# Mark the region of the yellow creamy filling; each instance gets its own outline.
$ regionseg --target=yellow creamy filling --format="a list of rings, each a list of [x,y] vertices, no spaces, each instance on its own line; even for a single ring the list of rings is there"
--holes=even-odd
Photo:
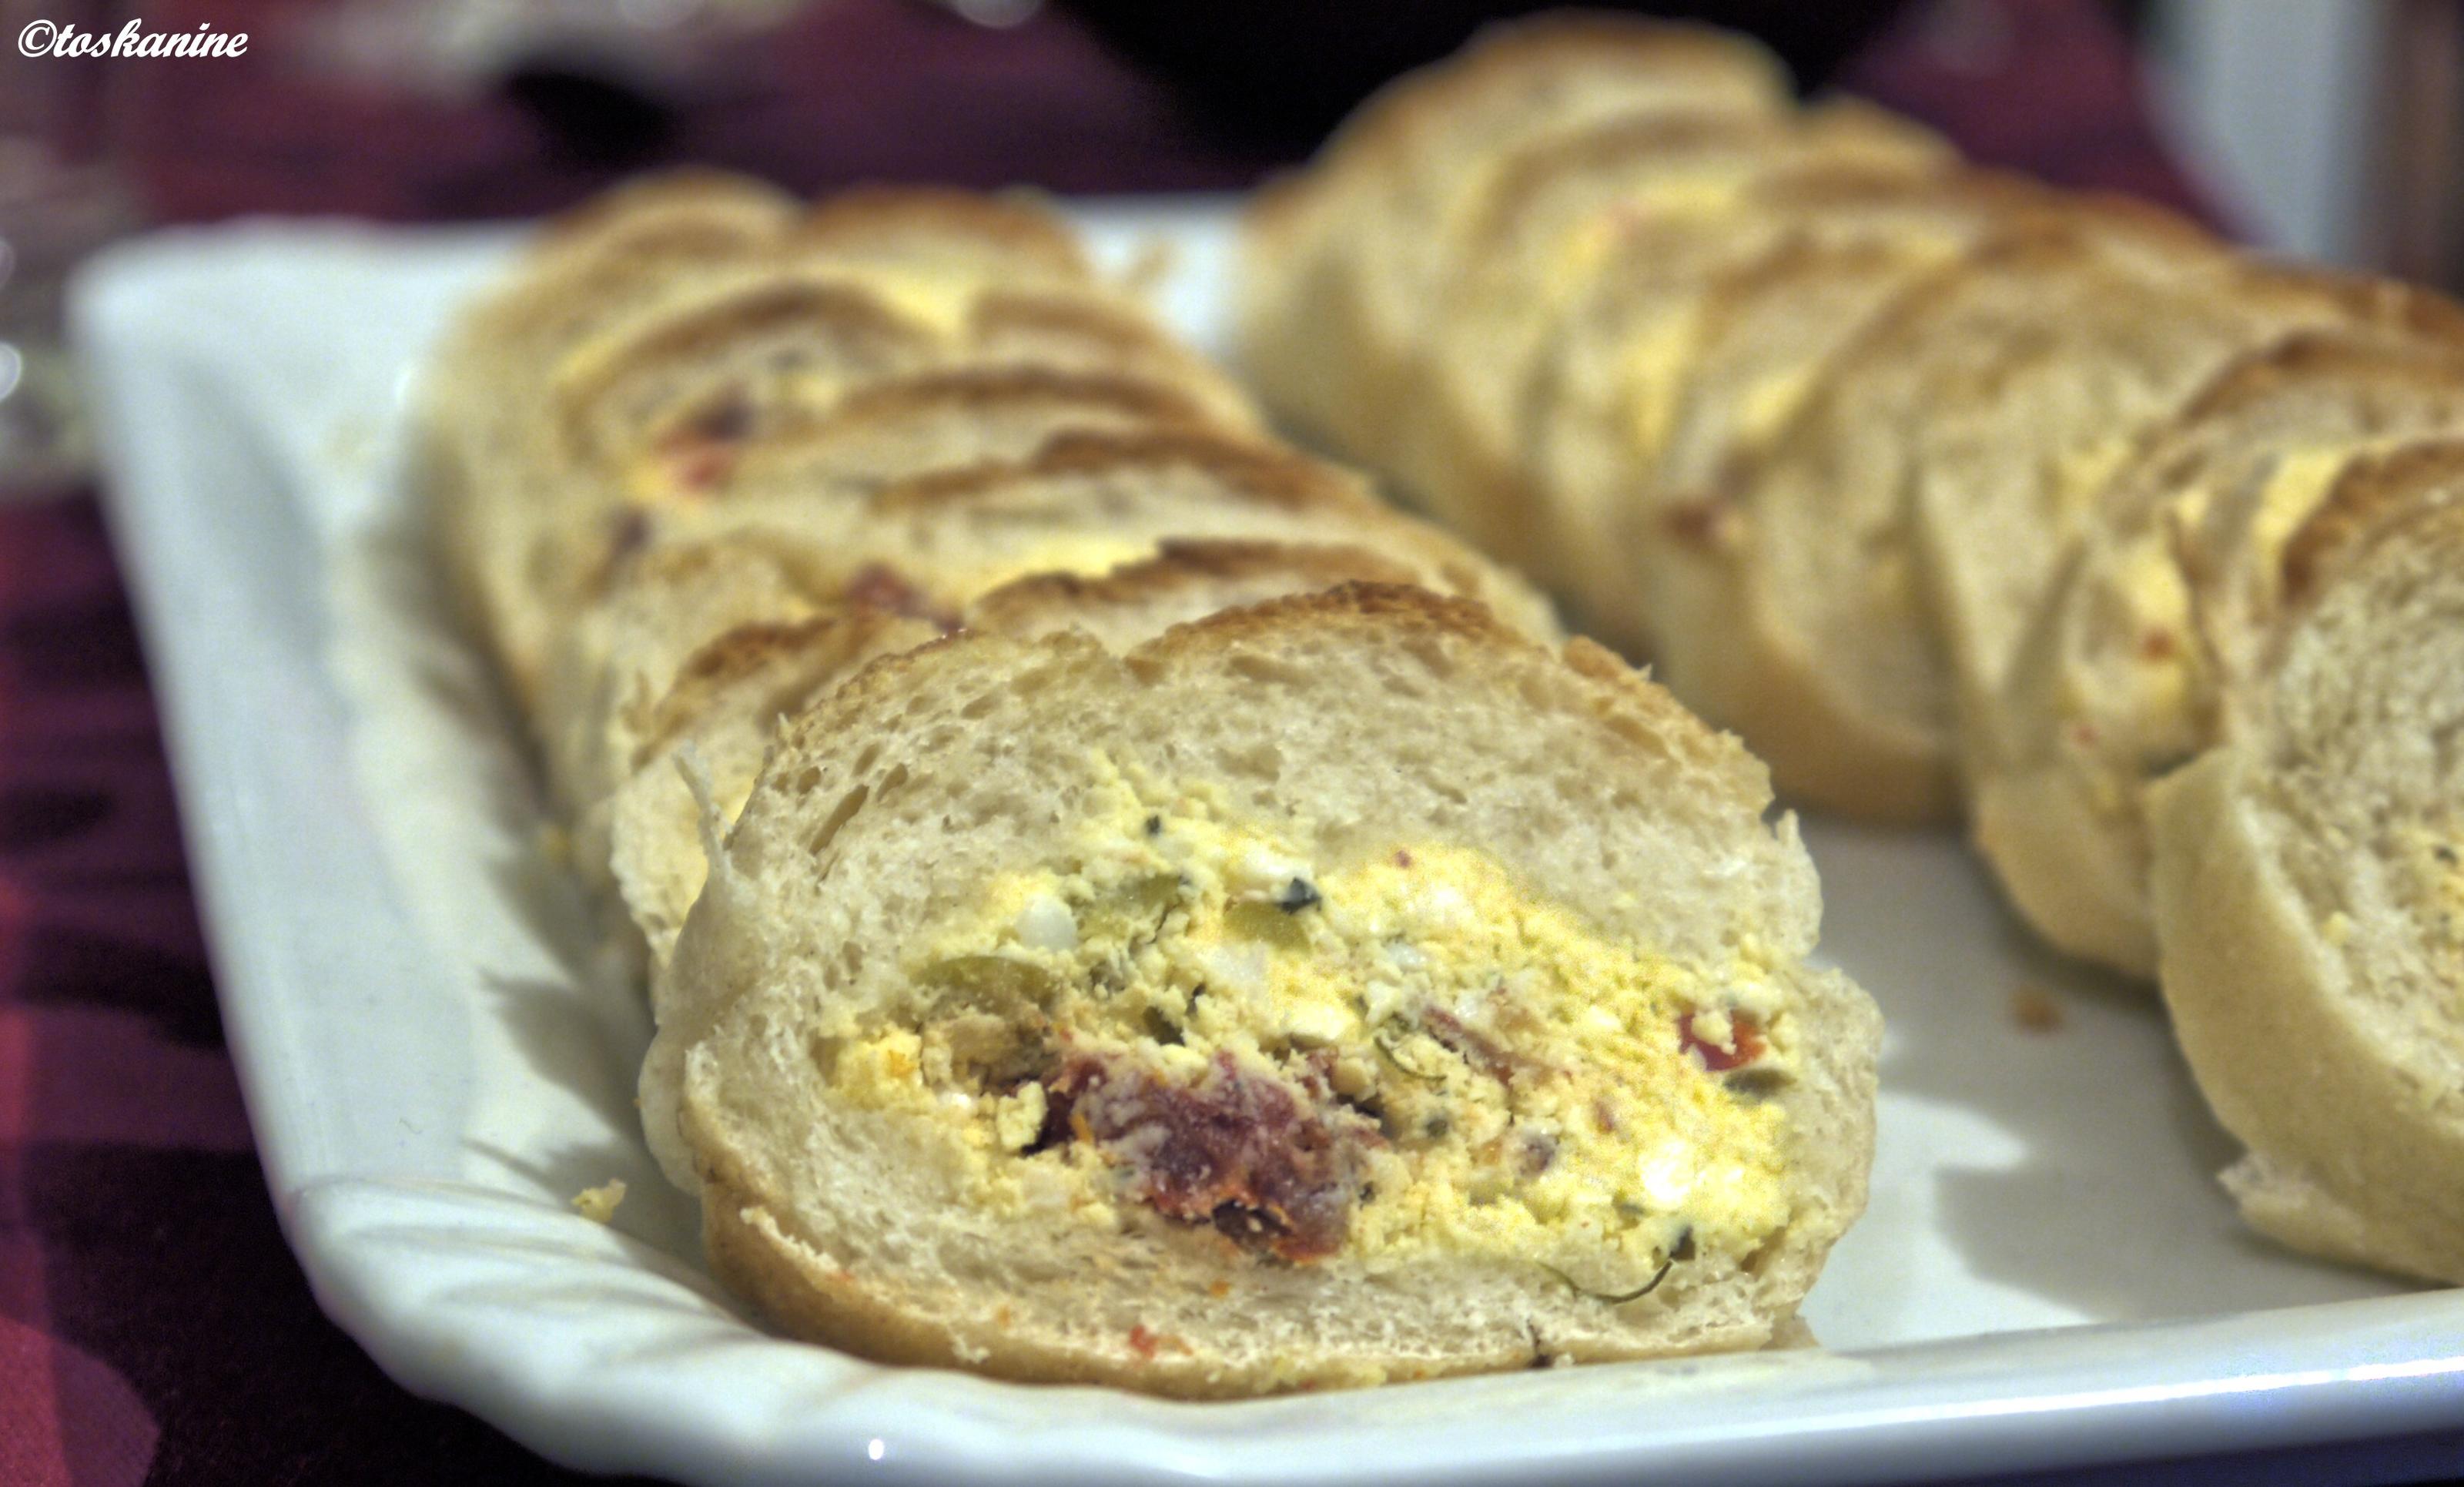
[[[2464,833],[2451,821],[2398,827],[2395,841],[2398,871],[2409,879],[2404,885],[2409,899],[2419,906],[2429,933],[2426,937],[2434,955],[2451,970],[2464,964]]]
[[[2324,503],[2338,477],[2351,461],[2356,450],[2349,443],[2296,450],[2279,455],[2256,504],[2251,526],[2251,549],[2263,573],[2278,572],[2284,548],[2300,526]]]
[[[1768,1098],[1795,1068],[1794,1027],[1774,981],[1749,949],[1719,965],[1687,965],[1599,934],[1562,908],[1529,898],[1495,861],[1461,847],[1409,840],[1340,865],[1310,863],[1199,795],[1140,789],[1116,777],[1074,853],[1049,869],[1007,876],[910,958],[920,1017],[843,1049],[833,1074],[849,1099],[943,1118],[981,1200],[1001,1208],[1070,1208],[1097,1225],[1123,1223],[1140,1203],[1293,1259],[1400,1257],[1436,1252],[1543,1263],[1595,1295],[1632,1293],[1676,1260],[1750,1255],[1788,1223],[1782,1108]],[[1239,1147],[1237,1181],[1202,1150],[1208,1142]],[[1297,1168],[1284,1165],[1278,1141],[1303,1149]]]
[[[1703,319],[1698,305],[1691,303],[1660,318],[1634,336],[1625,354],[1623,372],[1633,450],[1646,457],[1658,455],[1672,434],[1677,414],[1679,394],[1699,349]]]
[[[2123,664],[2112,675],[2068,677],[2063,701],[2074,725],[2112,707],[2118,678],[2133,731],[2127,739],[2090,736],[2074,741],[2091,751],[2135,747],[2142,770],[2160,769],[2197,745],[2201,730],[2193,709],[2195,673],[2200,661],[2192,633],[2193,601],[2173,546],[2172,526],[2194,529],[2207,521],[2221,493],[2200,485],[2177,497],[2174,521],[2165,531],[2137,540],[2117,563],[2108,596],[2123,643]],[[2284,545],[2323,501],[2353,454],[2349,444],[2293,449],[2277,455],[2251,507],[2247,536],[2256,574],[2278,572]],[[2117,811],[2131,803],[2118,784],[2101,776],[2097,783],[2100,808]]]

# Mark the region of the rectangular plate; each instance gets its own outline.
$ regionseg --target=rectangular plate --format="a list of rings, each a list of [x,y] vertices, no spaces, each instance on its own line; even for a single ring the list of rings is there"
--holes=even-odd
[[[1829,907],[1826,952],[1874,992],[1889,1021],[1871,1212],[1838,1248],[1806,1313],[1830,1350],[1587,1367],[1218,1406],[881,1366],[757,1331],[700,1265],[693,1202],[666,1187],[646,1156],[631,1099],[648,1029],[639,994],[594,972],[584,905],[538,848],[543,820],[530,766],[483,670],[442,609],[399,447],[406,388],[446,317],[514,248],[508,233],[243,224],[166,234],[114,250],[86,272],[72,307],[107,437],[112,512],[151,656],[231,1040],[284,1228],[326,1309],[408,1388],[464,1406],[559,1461],[710,1481],[808,1480],[868,1463],[913,1481],[1459,1481],[1652,1475],[1694,1483],[1911,1478],[2314,1442],[2464,1427],[2464,1293],[2425,1294],[2274,1251],[2245,1234],[2211,1178],[2233,1149],[2203,1110],[2148,996],[2063,967],[2030,945],[1955,838],[1812,825]],[[1109,262],[1167,244],[1164,308],[1201,345],[1221,348],[1230,208],[1218,201],[1078,211]],[[612,1228],[575,1216],[570,1196],[613,1177],[630,1187]],[[2060,1025],[2030,1032],[2013,1012],[2023,986],[2050,996]]]

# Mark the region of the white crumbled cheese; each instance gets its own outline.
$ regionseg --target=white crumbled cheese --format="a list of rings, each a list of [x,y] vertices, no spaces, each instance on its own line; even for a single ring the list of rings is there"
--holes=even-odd
[[[1406,994],[1403,987],[1397,982],[1381,978],[1372,978],[1363,991],[1364,1014],[1371,1026],[1381,1025],[1399,1010]]]
[[[1245,899],[1278,899],[1295,880],[1309,882],[1312,877],[1307,864],[1251,844],[1234,859],[1226,876],[1227,885],[1237,897]]]
[[[1615,1033],[1622,1031],[1623,1021],[1617,1013],[1605,1007],[1595,1004],[1586,1008],[1584,1011],[1584,1019],[1594,1030],[1605,1033]]]
[[[1202,956],[1210,988],[1243,996],[1263,995],[1267,990],[1268,958],[1266,947],[1252,941],[1208,947]]]
[[[961,1090],[950,1089],[940,1093],[939,1101],[944,1107],[962,1116],[971,1113],[975,1104],[974,1098]]]
[[[1710,1047],[1727,1051],[1733,1051],[1734,1029],[1728,1010],[1716,1008],[1696,1011],[1692,1014],[1689,1027],[1695,1040]]]
[[[1058,953],[1073,951],[1078,943],[1077,924],[1070,909],[1057,897],[1048,893],[1038,893],[1027,899],[1017,917],[1014,928],[1020,943],[1029,948]]]
[[[1353,1019],[1342,1007],[1329,1003],[1312,1001],[1294,1004],[1287,1012],[1286,1031],[1288,1037],[1298,1043],[1326,1045],[1339,1042],[1351,1032]]]
[[[1042,1128],[1046,1116],[1045,1091],[1040,1083],[1029,1082],[1021,1086],[1016,1093],[1000,1099],[996,1116],[996,1132],[1004,1149],[1018,1151],[1032,1144]]]
[[[1672,1211],[1683,1207],[1693,1194],[1699,1180],[1694,1153],[1688,1143],[1671,1138],[1641,1160],[1640,1179],[1646,1197],[1655,1208]]]
[[[1462,892],[1449,883],[1423,881],[1410,899],[1410,913],[1431,932],[1442,933],[1468,926],[1475,917],[1473,906]]]

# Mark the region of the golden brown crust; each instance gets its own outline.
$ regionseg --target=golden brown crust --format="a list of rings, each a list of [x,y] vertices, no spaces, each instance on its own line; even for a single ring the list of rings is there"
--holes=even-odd
[[[822,252],[865,251],[913,241],[959,246],[977,244],[1067,278],[1090,278],[1092,273],[1075,234],[1050,211],[1023,195],[1001,197],[932,187],[873,185],[849,188],[818,203],[787,231],[791,246]]]
[[[2425,493],[2464,488],[2464,440],[2433,440],[2412,444],[2380,455],[2358,456],[2338,477],[2325,499],[2304,519],[2286,542],[2280,558],[2281,594],[2287,612],[2304,606],[2317,591],[2322,575],[2375,533],[2402,518],[2423,516]]]
[[[1050,436],[1028,459],[932,472],[891,484],[871,497],[869,509],[876,515],[977,499],[986,492],[1042,479],[1106,475],[1164,466],[1181,466],[1199,470],[1226,490],[1261,503],[1288,509],[1351,508],[1382,513],[1353,480],[1321,462],[1273,444],[1201,428],[1164,427],[1133,431],[1069,431]]]
[[[1012,633],[1047,618],[1151,602],[1196,581],[1287,578],[1297,587],[1330,588],[1353,581],[1409,585],[1416,577],[1411,569],[1358,547],[1237,540],[1201,540],[1163,542],[1153,558],[1123,565],[1096,576],[1064,572],[1030,575],[987,592],[968,608],[969,627]]]
[[[892,420],[921,412],[951,411],[991,412],[1005,405],[1035,404],[1097,406],[1158,421],[1204,422],[1207,412],[1188,394],[1163,382],[1119,373],[1060,370],[1035,366],[998,366],[945,368],[891,379],[855,389],[832,408],[823,428]]]
[[[596,195],[547,221],[536,245],[542,250],[560,252],[582,246],[599,247],[593,240],[621,236],[630,245],[637,227],[664,233],[675,219],[689,231],[700,231],[714,215],[767,216],[782,227],[790,218],[794,199],[771,186],[730,171],[685,166],[633,180]]]
[[[1474,260],[1529,218],[1534,202],[1559,182],[1611,174],[1622,166],[1655,166],[1671,157],[1710,144],[1776,146],[1796,133],[1785,116],[1717,110],[1616,117],[1571,134],[1538,140],[1502,160],[1479,213],[1464,233],[1465,256]]]

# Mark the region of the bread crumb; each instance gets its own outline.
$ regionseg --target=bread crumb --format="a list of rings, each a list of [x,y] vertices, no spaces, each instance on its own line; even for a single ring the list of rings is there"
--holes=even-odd
[[[584,1218],[602,1225],[609,1224],[627,1193],[627,1185],[622,1179],[611,1179],[605,1184],[584,1189],[571,1199],[571,1207]]]
[[[2049,1033],[2058,1031],[2063,1025],[2066,1014],[2060,1003],[2040,988],[2024,984],[2012,994],[2011,1013],[2013,1020],[2022,1030],[2035,1033]]]

